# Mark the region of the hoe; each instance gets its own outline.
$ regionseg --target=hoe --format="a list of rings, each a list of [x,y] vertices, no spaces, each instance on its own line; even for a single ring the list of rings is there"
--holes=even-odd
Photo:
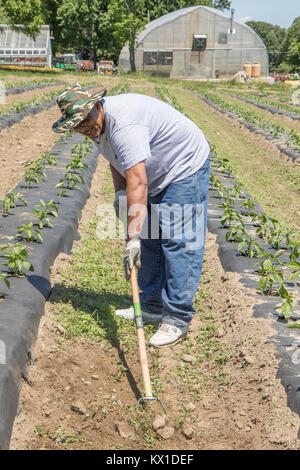
[[[142,398],[139,399],[138,403],[156,400],[159,402],[166,415],[166,411],[162,402],[155,392],[153,392],[152,388],[147,357],[143,325],[139,295],[136,273],[136,269],[134,265],[131,274],[131,283],[133,298],[134,312],[137,332],[139,347],[140,360],[142,368],[144,390]]]

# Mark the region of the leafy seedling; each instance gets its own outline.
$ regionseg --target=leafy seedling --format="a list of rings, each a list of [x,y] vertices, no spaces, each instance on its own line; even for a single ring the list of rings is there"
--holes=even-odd
[[[18,243],[14,245],[9,245],[4,247],[0,249],[1,255],[7,258],[7,263],[3,266],[7,266],[10,272],[15,275],[24,275],[24,269],[30,271],[34,271],[33,265],[27,260],[28,256],[28,253],[25,246]]]
[[[9,275],[0,273],[0,283],[3,282],[6,284],[7,288],[11,289],[10,288],[10,283],[7,278],[8,276]],[[4,296],[4,294],[0,292],[0,298],[3,298]]]
[[[253,216],[253,212],[250,212],[256,207],[254,201],[250,198],[247,199],[241,203],[241,207],[246,209],[246,211],[243,211],[243,214],[249,216]]]
[[[293,304],[294,298],[292,293],[289,293],[283,284],[281,284],[279,290],[279,294],[282,299],[284,299],[284,302],[279,306],[275,307],[276,310],[280,310],[282,316],[286,319],[290,318],[293,312]]]
[[[38,240],[43,243],[43,238],[41,234],[39,229],[33,228],[34,224],[35,223],[31,222],[27,225],[24,224],[18,227],[18,232],[16,236],[15,237],[16,239],[19,238],[23,239],[28,242],[34,242]]]
[[[55,204],[52,200],[46,203],[42,200],[40,200],[40,204],[39,204],[34,207],[41,208],[43,209],[41,210],[35,209],[34,208],[32,212],[35,214],[38,219],[38,225],[41,230],[44,226],[53,227],[53,224],[49,217],[51,215],[55,217],[59,216],[58,215],[58,211],[57,208]]]
[[[244,222],[240,219],[238,223],[235,223],[233,227],[226,233],[226,239],[227,241],[242,242],[244,238],[245,230],[245,226]]]
[[[236,198],[244,198],[243,184],[239,182],[236,181],[234,187],[233,186],[232,191]]]
[[[42,181],[42,179],[43,175],[33,169],[29,169],[25,174],[24,178],[28,188],[31,188],[33,184]],[[46,177],[46,173],[44,176]]]
[[[57,164],[57,159],[54,157],[52,152],[46,152],[39,160],[39,161],[41,164],[45,164],[51,166],[53,166]]]
[[[258,255],[261,251],[261,247],[251,235],[245,231],[243,236],[243,240],[239,243],[238,248],[239,253],[244,256],[246,256],[250,258],[252,258]]]
[[[273,287],[276,282],[279,284],[279,288],[283,284],[284,280],[282,268],[282,263],[279,258],[286,250],[278,250],[275,254],[264,251],[261,247],[261,253],[257,256],[265,258],[260,265],[257,271],[260,274],[261,278],[259,282],[259,287],[262,293],[265,293],[266,290],[268,290],[268,295],[273,295]],[[255,267],[260,264],[256,262]]]

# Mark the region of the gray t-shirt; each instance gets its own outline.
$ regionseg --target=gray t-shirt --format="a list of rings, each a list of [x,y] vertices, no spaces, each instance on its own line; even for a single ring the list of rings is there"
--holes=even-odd
[[[202,131],[189,119],[169,105],[157,99],[143,95],[132,93],[106,97],[100,100],[104,107],[105,119],[105,131],[101,137],[99,147],[100,152],[117,170],[124,177],[125,171],[144,160],[148,182],[148,194],[153,196],[159,193],[172,182],[178,181],[190,176],[202,167],[209,155],[209,146]]]

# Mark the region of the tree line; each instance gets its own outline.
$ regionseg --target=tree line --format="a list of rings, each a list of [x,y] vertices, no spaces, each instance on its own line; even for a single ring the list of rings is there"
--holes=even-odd
[[[290,28],[286,29],[280,27],[280,26],[265,22],[250,21],[246,23],[249,26],[259,35],[265,44],[269,54],[270,70],[272,72],[279,72],[283,73],[288,72],[300,71],[300,15],[294,21]]]
[[[144,28],[148,21],[152,21],[166,14],[179,9],[196,5],[203,5],[227,11],[231,6],[231,1],[227,0],[0,0],[0,22],[13,25],[20,24],[24,25],[24,33],[33,37],[38,32],[40,25],[49,23],[54,39],[52,43],[54,53],[74,52],[80,53],[83,58],[88,58],[96,62],[102,59],[110,59],[117,61],[122,48],[128,40],[130,54],[131,68],[135,72],[134,50],[137,33]],[[266,22],[249,21],[247,25],[254,29],[264,42],[267,48],[269,55],[271,71],[288,72],[300,69],[300,17],[297,17],[288,30]]]
[[[204,5],[222,10],[229,9],[232,1],[226,0],[0,0],[0,12],[1,22],[12,25],[20,24],[24,25],[24,33],[33,37],[38,31],[41,24],[49,24],[54,37],[52,44],[54,54],[62,52],[79,52],[83,58],[88,58],[96,62],[102,59],[112,59],[117,61],[122,48],[128,40],[130,52],[131,68],[135,72],[134,49],[137,33],[144,28],[148,21],[152,21],[167,13],[183,8],[198,5]]]

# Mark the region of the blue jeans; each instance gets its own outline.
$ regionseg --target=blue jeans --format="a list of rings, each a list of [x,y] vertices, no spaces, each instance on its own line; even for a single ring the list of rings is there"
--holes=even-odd
[[[138,273],[138,281],[141,292],[141,306],[143,310],[152,313],[162,313],[164,322],[187,330],[195,310],[192,303],[200,281],[203,259],[207,220],[210,161],[209,156],[203,167],[193,175],[177,182],[172,183],[160,193],[153,197],[148,196],[147,216],[141,234],[141,268]]]

